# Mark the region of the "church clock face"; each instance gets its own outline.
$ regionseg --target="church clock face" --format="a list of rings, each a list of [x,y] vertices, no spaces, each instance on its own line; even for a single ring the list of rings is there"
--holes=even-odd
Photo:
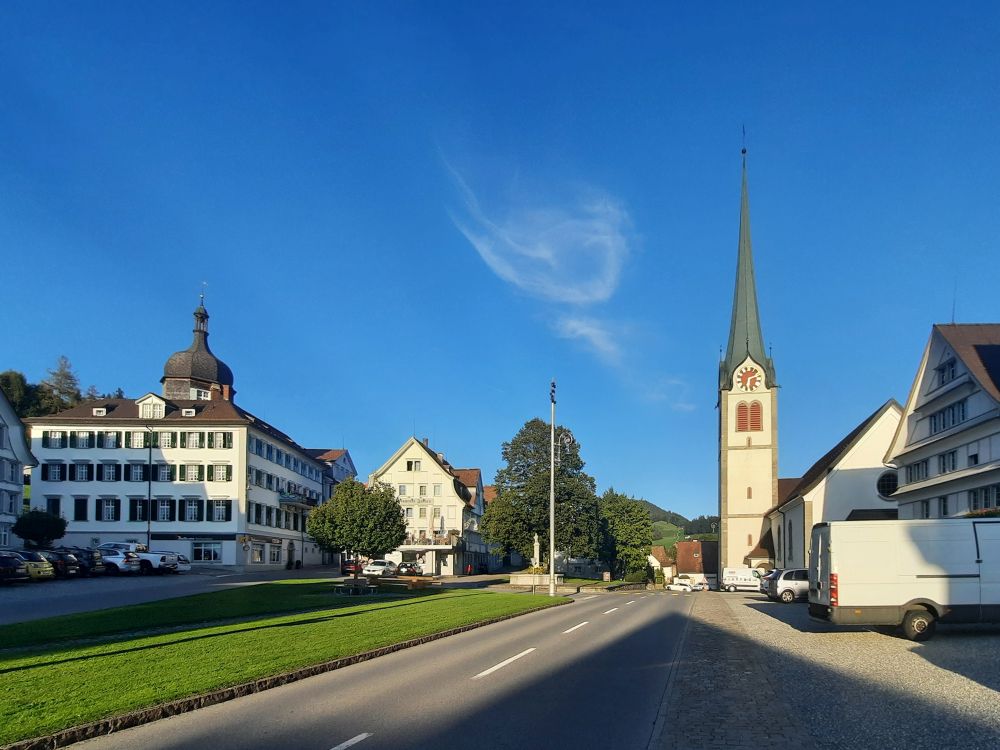
[[[752,392],[758,389],[761,384],[761,377],[757,368],[750,366],[746,366],[737,371],[737,384],[741,391]]]

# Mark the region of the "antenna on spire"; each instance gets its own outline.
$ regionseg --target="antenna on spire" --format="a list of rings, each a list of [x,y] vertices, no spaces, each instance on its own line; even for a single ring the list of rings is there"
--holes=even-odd
[[[746,133],[745,122],[742,126],[742,146],[741,153],[744,159],[747,153],[746,140]]]
[[[205,281],[201,282],[202,288],[200,295],[200,302],[203,306],[205,297],[206,290],[208,283]]]

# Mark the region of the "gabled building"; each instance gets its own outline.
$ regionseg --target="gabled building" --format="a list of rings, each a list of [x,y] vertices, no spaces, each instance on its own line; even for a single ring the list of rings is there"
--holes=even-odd
[[[404,544],[386,557],[395,561],[416,561],[422,564],[425,573],[437,575],[457,575],[468,571],[495,570],[501,562],[483,541],[479,529],[484,507],[484,489],[479,468],[458,469],[452,466],[442,454],[431,449],[426,439],[421,441],[412,436],[378,469],[369,476],[369,487],[375,482],[387,483],[395,490],[406,521],[407,535]]]
[[[768,515],[770,540],[773,547],[773,568],[803,568],[807,566],[811,531],[815,523],[838,520],[852,520],[862,513],[869,517],[891,518],[896,516],[896,503],[891,497],[896,485],[896,472],[883,464],[886,449],[895,435],[902,411],[898,403],[891,398],[846,436],[793,484],[783,479],[778,483],[782,501]]]
[[[898,503],[900,519],[949,517],[1000,507],[1000,324],[941,324],[933,326],[901,418],[885,460],[899,471],[899,486],[892,498]]]
[[[164,368],[161,396],[150,392],[137,399],[103,399],[84,403],[54,415],[29,419],[32,445],[40,461],[32,476],[32,505],[64,517],[69,521],[65,543],[93,547],[106,542],[130,541],[185,554],[196,564],[223,564],[247,569],[317,564],[322,560],[318,545],[304,533],[309,510],[323,500],[325,463],[316,459],[283,432],[235,404],[232,371],[208,348],[208,312],[200,304],[195,313],[194,340],[189,348],[171,355]]]
[[[37,463],[30,450],[24,426],[2,390],[0,390],[0,549],[17,547],[21,547],[21,540],[12,534],[12,528],[23,509],[24,485],[24,467],[35,467]]]
[[[317,460],[325,463],[323,498],[325,500],[330,498],[337,485],[348,479],[356,479],[357,469],[347,449],[307,449],[308,454]]]

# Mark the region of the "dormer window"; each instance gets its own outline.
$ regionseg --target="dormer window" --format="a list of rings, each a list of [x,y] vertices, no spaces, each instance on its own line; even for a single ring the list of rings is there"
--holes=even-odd
[[[151,401],[141,404],[140,409],[140,418],[145,419],[163,419],[165,413],[164,404],[160,402]]]
[[[211,394],[209,390],[195,388],[191,388],[190,393],[192,400],[211,400]]]
[[[937,385],[942,386],[956,378],[956,360],[951,358],[936,368],[937,376],[938,374]]]

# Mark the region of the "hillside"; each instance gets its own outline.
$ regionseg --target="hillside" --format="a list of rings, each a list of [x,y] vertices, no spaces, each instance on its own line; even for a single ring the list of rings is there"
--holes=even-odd
[[[678,527],[685,527],[688,523],[688,519],[676,513],[665,510],[657,506],[646,500],[641,500],[648,508],[651,521],[655,522],[659,521],[663,521]]]

